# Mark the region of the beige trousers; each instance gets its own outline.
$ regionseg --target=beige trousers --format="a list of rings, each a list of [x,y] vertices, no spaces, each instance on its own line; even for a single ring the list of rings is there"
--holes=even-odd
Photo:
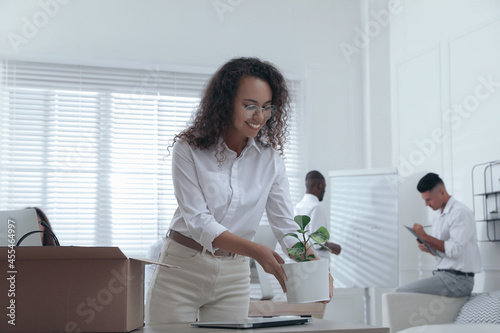
[[[237,255],[233,257],[216,257],[184,246],[172,240],[167,238],[162,249],[159,261],[164,263],[182,267],[178,269],[157,266],[150,283],[146,300],[146,324],[153,325],[168,323],[188,323],[197,321],[219,321],[240,319],[248,317],[250,286],[250,273],[248,257]]]

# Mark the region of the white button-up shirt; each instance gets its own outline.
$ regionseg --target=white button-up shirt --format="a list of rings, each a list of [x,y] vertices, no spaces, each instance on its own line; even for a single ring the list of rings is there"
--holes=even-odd
[[[451,269],[471,273],[479,273],[481,270],[481,263],[477,240],[476,227],[476,222],[472,211],[465,205],[450,197],[443,211],[437,210],[433,217],[433,233],[434,237],[444,241],[445,252],[442,258],[435,257],[438,260],[437,269]]]
[[[172,173],[176,199],[179,205],[174,215],[170,228],[190,237],[211,252],[215,250],[212,245],[213,240],[226,230],[248,240],[252,239],[260,222],[265,208],[274,235],[278,239],[287,233],[294,232],[297,228],[293,218],[293,211],[284,162],[278,152],[269,147],[263,147],[250,137],[246,146],[238,158],[236,153],[226,147],[224,161],[220,165],[213,149],[194,149],[186,142],[179,141],[174,144],[172,156],[173,160]],[[285,237],[280,243],[282,247],[291,247],[298,241],[292,237]],[[219,149],[222,147],[219,140]]]
[[[311,219],[310,223],[305,228],[311,232],[309,234],[316,231],[322,226],[329,230],[329,226],[327,214],[323,208],[320,204],[318,197],[310,193],[306,193],[301,201],[294,207],[294,211],[295,215],[308,215]],[[322,259],[330,260],[330,252],[326,251],[316,251],[316,254]],[[321,249],[321,246],[317,245],[313,247],[316,250]]]
[[[294,209],[295,215],[306,215],[310,217],[312,221],[308,224],[307,228],[310,232],[314,232],[322,226],[329,230],[328,219],[326,213],[322,207],[320,206],[320,202],[317,196],[309,193],[306,193],[301,201],[296,205]]]

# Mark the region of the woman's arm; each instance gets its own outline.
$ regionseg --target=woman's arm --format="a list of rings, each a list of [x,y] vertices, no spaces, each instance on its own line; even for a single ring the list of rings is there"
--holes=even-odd
[[[284,292],[286,292],[286,288],[284,282],[287,279],[284,271],[281,265],[285,262],[275,251],[266,246],[250,241],[226,231],[214,239],[213,245],[218,248],[224,249],[224,250],[253,258],[261,265],[266,273],[273,274],[280,284]]]
[[[172,162],[172,175],[175,193],[179,208],[185,221],[191,237],[209,251],[214,252],[212,244],[213,239],[228,229],[218,223],[208,208],[207,200],[210,200],[209,195],[218,195],[217,191],[222,191],[224,184],[220,184],[219,180],[214,179],[210,186],[211,193],[204,193],[198,177],[198,169],[202,170],[206,173],[210,165],[202,165],[208,163],[204,161],[200,162],[196,162],[195,151],[185,142],[176,142],[173,149]]]

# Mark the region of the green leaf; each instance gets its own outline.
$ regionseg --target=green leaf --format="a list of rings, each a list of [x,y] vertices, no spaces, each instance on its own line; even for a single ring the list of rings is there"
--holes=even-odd
[[[313,245],[319,245],[330,252],[332,252],[332,250],[328,247],[323,244],[316,243]]]
[[[300,242],[296,243],[293,247],[293,248],[297,248],[304,249],[305,251],[306,245],[304,243]]]
[[[325,227],[321,226],[316,232],[313,232],[310,236],[315,242],[319,243],[323,243],[329,240],[330,236],[328,231]]]
[[[291,258],[292,256],[297,261],[311,261],[308,258],[317,258],[313,255],[309,255],[307,258],[303,258],[307,250],[306,244],[309,244],[309,240],[312,239],[317,242],[323,242],[329,239],[329,235],[327,230],[323,227],[316,231],[316,238],[312,238],[312,235],[309,230],[306,230],[306,226],[310,223],[311,220],[309,216],[305,215],[298,215],[294,217],[294,220],[300,228],[294,233],[289,233],[280,238],[281,239],[285,237],[290,236],[294,237],[300,241],[291,248],[286,248]]]
[[[287,250],[290,255],[293,256],[301,256],[304,251],[300,249],[294,248],[288,248]]]
[[[297,242],[292,248],[288,248],[287,250],[290,255],[293,256],[300,256],[304,253],[306,249],[304,244],[300,242]]]
[[[303,215],[297,215],[296,217],[295,215],[294,221],[298,224],[302,231],[304,231],[306,226],[309,224],[310,220],[311,220],[309,216]]]
[[[283,239],[284,237],[291,236],[296,238],[300,240],[298,236],[299,235],[297,235],[293,233],[290,233],[286,234],[279,239]]]

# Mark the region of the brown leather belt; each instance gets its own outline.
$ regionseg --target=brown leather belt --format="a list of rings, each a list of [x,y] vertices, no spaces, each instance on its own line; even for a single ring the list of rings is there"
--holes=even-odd
[[[192,239],[174,230],[170,230],[169,235],[168,237],[178,243],[189,248],[196,250],[201,252],[203,250],[203,246],[198,243]],[[214,256],[226,257],[230,257],[235,255],[235,253],[231,253],[231,252],[220,249],[219,249],[212,253],[207,250],[205,252]]]

